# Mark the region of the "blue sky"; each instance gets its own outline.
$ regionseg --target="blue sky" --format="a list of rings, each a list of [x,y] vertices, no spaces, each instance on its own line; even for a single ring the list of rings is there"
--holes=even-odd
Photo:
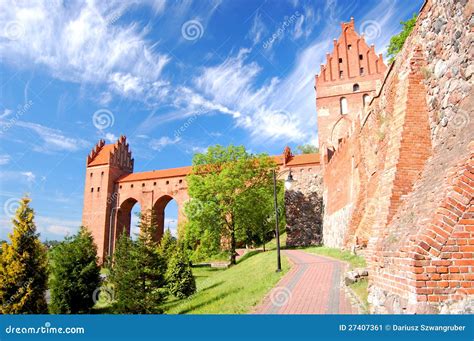
[[[138,0],[132,1],[14,1],[2,0],[0,4],[0,201],[0,239],[5,239],[11,230],[10,217],[19,198],[27,192],[31,197],[41,238],[61,239],[67,234],[75,233],[81,222],[85,158],[99,138],[114,142],[122,133],[128,137],[135,160],[135,172],[190,165],[194,153],[205,151],[210,144],[243,144],[252,152],[280,153],[286,145],[294,146],[305,143],[317,144],[314,78],[340,31],[340,23],[354,17],[357,31],[364,33],[368,42],[375,44],[377,52],[385,53],[390,37],[400,30],[400,21],[408,18],[421,7],[422,1],[345,1],[339,0],[321,1],[285,0],[183,1]],[[176,215],[176,204],[167,206],[167,225],[173,226]]]

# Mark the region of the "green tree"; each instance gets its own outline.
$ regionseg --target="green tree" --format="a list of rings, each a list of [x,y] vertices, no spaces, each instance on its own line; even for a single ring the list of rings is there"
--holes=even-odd
[[[275,212],[273,187],[273,183],[269,183],[264,186],[260,186],[246,191],[240,196],[238,200],[236,220],[236,225],[241,227],[239,230],[238,240],[245,241],[246,245],[251,245],[253,246],[262,245],[265,251],[265,243],[273,238],[275,229]],[[285,223],[284,204],[284,188],[282,182],[278,180],[277,187],[277,203],[279,218],[280,231],[284,230]]]
[[[50,251],[50,267],[51,271],[50,282],[51,297],[50,312],[58,314],[72,314],[89,313],[94,304],[94,291],[99,288],[101,283],[100,274],[100,269],[97,263],[97,249],[94,243],[91,233],[81,226],[80,231],[72,237],[67,238],[64,242],[58,244]]]
[[[123,234],[119,238],[113,260],[109,278],[110,283],[113,287],[115,300],[114,309],[117,313],[136,313],[140,314],[153,313],[161,313],[160,306],[164,298],[165,276],[165,271],[166,265],[165,261],[158,251],[158,242],[156,241],[157,227],[158,226],[155,215],[151,212],[146,212],[140,216],[140,220],[139,224],[140,232],[137,242],[132,241],[129,237]]]
[[[171,259],[167,270],[166,275],[167,285],[171,294],[180,299],[188,297],[196,292],[196,285],[195,281],[190,264],[189,260],[186,255],[184,251],[180,248],[178,248]]]
[[[177,245],[177,240],[176,238],[172,236],[171,232],[168,228],[164,233],[161,239],[159,244],[158,251],[159,253],[166,262],[169,262],[173,255],[176,251]]]
[[[393,62],[396,56],[403,46],[405,41],[412,31],[415,26],[417,17],[416,13],[414,13],[412,18],[406,21],[401,21],[400,23],[403,27],[402,31],[399,34],[392,36],[387,50],[387,55],[389,58],[389,63]]]
[[[14,226],[13,231],[9,236],[10,244],[5,243],[1,246],[3,251],[0,258],[0,294],[2,306],[0,312],[3,314],[36,314],[47,313],[47,304],[45,299],[45,295],[48,275],[46,250],[39,240],[34,221],[34,211],[29,205],[30,199],[26,197],[20,200],[20,204],[12,221]]]
[[[208,237],[213,238],[213,243],[220,242],[228,252],[231,264],[236,264],[236,247],[239,236],[246,235],[246,233],[238,230],[248,228],[238,223],[237,215],[243,210],[240,206],[245,205],[245,200],[240,200],[247,192],[260,187],[268,187],[272,180],[270,170],[276,166],[273,160],[266,155],[250,155],[243,146],[235,146],[223,147],[218,145],[209,147],[206,154],[196,154],[193,160],[193,171],[188,177],[188,189],[191,199],[185,208],[188,219],[188,224],[186,228],[186,237],[194,248],[199,245],[199,240],[208,229]],[[257,210],[261,209],[261,203],[252,209]]]
[[[298,151],[302,154],[308,154],[317,153],[319,152],[319,148],[313,145],[309,144],[305,144],[303,145],[299,145],[296,147]]]

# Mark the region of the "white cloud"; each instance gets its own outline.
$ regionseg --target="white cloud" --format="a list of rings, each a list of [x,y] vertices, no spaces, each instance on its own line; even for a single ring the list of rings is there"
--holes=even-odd
[[[6,118],[13,113],[13,111],[9,109],[4,109],[3,113],[1,114],[0,115],[0,119],[4,119]]]
[[[9,163],[11,158],[10,155],[6,154],[0,154],[0,165],[5,165]]]
[[[162,137],[158,139],[152,139],[149,144],[149,147],[154,150],[159,151],[166,147],[166,146],[174,144],[180,141],[179,137],[172,138],[165,136]]]
[[[81,225],[81,221],[44,216],[36,216],[35,219],[38,231],[41,235],[42,239],[45,239],[46,235],[51,234],[55,238],[61,239],[67,236],[70,236],[76,233]]]
[[[36,177],[34,173],[30,171],[26,171],[28,172],[21,172],[20,174],[25,177],[27,182],[29,183],[33,183],[34,182]]]
[[[42,142],[42,144],[33,143],[33,150],[40,152],[48,153],[60,151],[67,151],[71,152],[76,151],[89,146],[88,142],[82,139],[70,137],[66,136],[62,131],[44,126],[36,123],[21,121],[17,121],[15,125],[32,131],[36,133]]]
[[[106,133],[105,136],[104,136],[107,141],[111,143],[115,143],[118,139],[117,136],[116,136],[112,133]]]
[[[321,18],[320,12],[315,13],[314,7],[305,5],[303,9],[303,14],[300,15],[295,23],[293,35],[294,39],[298,39],[302,37],[308,38],[313,31],[316,25],[320,22]]]
[[[10,27],[0,32],[0,53],[6,61],[21,67],[31,63],[45,66],[57,78],[73,82],[106,83],[117,92],[126,95],[137,93],[154,87],[154,83],[160,78],[163,69],[170,59],[166,54],[159,52],[145,39],[149,29],[139,29],[138,25],[132,24],[125,26],[119,25],[117,19],[128,11],[131,6],[125,6],[119,1],[90,1],[65,5],[60,1],[41,1],[21,2],[4,0],[0,2],[0,27]],[[153,5],[157,14],[164,10],[164,0]]]
[[[262,41],[262,37],[266,34],[267,30],[266,26],[262,20],[260,13],[257,12],[254,17],[252,24],[252,26],[248,34],[249,38],[253,41],[253,45],[256,45]]]

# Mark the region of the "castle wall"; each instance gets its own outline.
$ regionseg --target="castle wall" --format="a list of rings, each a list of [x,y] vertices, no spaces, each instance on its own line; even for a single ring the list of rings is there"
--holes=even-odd
[[[370,299],[373,313],[410,313],[467,311],[466,304],[474,293],[473,280],[474,211],[472,207],[474,178],[473,174],[474,130],[472,87],[473,34],[470,23],[474,6],[472,2],[448,0],[426,1],[420,13],[416,26],[385,78],[381,90],[355,123],[353,133],[341,145],[325,168],[324,179],[325,195],[324,240],[327,245],[365,248],[370,268]]]
[[[291,189],[285,191],[285,199],[286,231],[287,235],[286,246],[298,246],[321,245],[322,241],[322,224],[323,210],[322,187],[322,180],[321,169],[319,165],[315,165],[308,167],[291,167],[292,174],[295,181]]]

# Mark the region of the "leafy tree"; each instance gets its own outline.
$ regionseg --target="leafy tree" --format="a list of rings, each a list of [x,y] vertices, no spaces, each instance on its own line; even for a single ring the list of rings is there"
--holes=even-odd
[[[180,299],[188,297],[196,292],[196,285],[194,277],[191,268],[189,260],[186,255],[184,251],[180,248],[178,248],[171,259],[166,273],[167,286],[168,286],[170,293]]]
[[[313,145],[309,144],[305,144],[303,145],[299,145],[296,147],[298,151],[302,154],[306,154],[317,153],[319,152],[319,148]]]
[[[265,251],[265,243],[273,238],[275,229],[275,212],[273,187],[273,183],[270,183],[265,186],[261,186],[244,192],[239,198],[237,207],[236,224],[245,228],[239,229],[238,240],[244,240],[247,245],[262,245]],[[285,225],[284,198],[284,190],[282,182],[277,182],[277,205],[278,209],[280,230],[283,230]]]
[[[389,58],[389,63],[393,62],[396,56],[403,46],[405,41],[412,31],[415,26],[417,17],[416,13],[414,13],[413,17],[405,22],[401,21],[400,23],[403,27],[402,31],[399,34],[392,36],[387,50],[387,55]]]
[[[114,308],[117,313],[161,313],[160,305],[164,300],[165,272],[166,263],[158,251],[158,244],[155,237],[157,232],[157,223],[155,215],[151,211],[141,215],[139,224],[140,232],[137,242],[132,241],[129,237],[123,234],[119,238],[116,250],[114,254],[112,267],[110,273],[109,279],[114,289],[114,297],[116,300]]]
[[[47,304],[45,298],[45,294],[48,274],[46,250],[39,240],[34,221],[34,211],[29,205],[30,199],[26,197],[20,200],[20,204],[12,221],[14,226],[13,231],[9,236],[10,244],[5,243],[1,246],[3,251],[0,258],[0,294],[2,306],[0,312],[3,314],[36,314],[47,313]]]
[[[161,239],[159,244],[158,251],[159,253],[166,262],[169,262],[173,255],[176,251],[177,246],[177,242],[176,238],[172,236],[171,232],[168,228],[164,233]]]
[[[50,280],[51,298],[50,312],[58,314],[70,314],[89,313],[94,304],[93,296],[96,289],[100,287],[101,282],[100,273],[100,269],[97,263],[97,249],[94,243],[91,233],[82,226],[80,230],[75,236],[68,238],[63,242],[56,245],[50,252],[50,260],[51,276]]]
[[[250,155],[243,146],[235,146],[223,147],[218,145],[209,148],[205,154],[196,154],[193,160],[193,171],[188,177],[188,189],[191,199],[185,208],[188,219],[188,224],[186,228],[186,236],[191,245],[197,246],[206,229],[213,242],[220,242],[229,253],[231,265],[236,263],[236,247],[239,236],[246,235],[240,229],[244,230],[248,227],[239,224],[237,217],[240,211],[245,211],[241,207],[246,201],[241,199],[246,193],[262,186],[267,188],[272,180],[270,170],[276,165],[267,155]],[[252,208],[256,210],[261,209],[261,204]]]

